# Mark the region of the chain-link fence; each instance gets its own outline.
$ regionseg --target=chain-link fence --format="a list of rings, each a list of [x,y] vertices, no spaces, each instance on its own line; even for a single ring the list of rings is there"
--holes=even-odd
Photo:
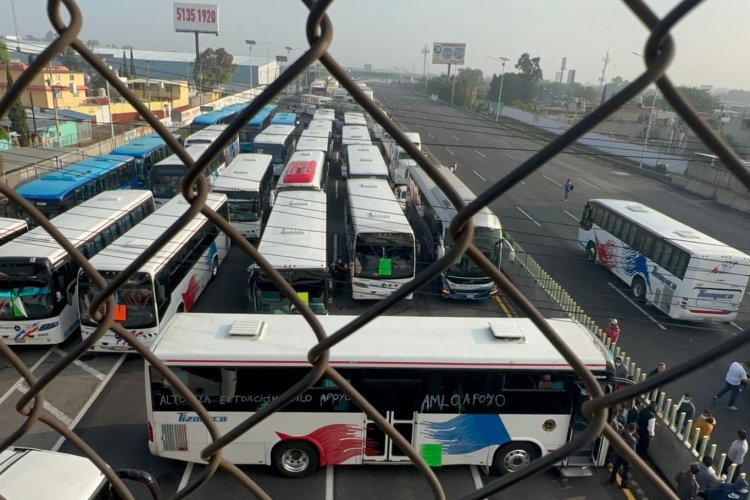
[[[518,483],[557,463],[603,434],[627,460],[653,482],[665,499],[675,497],[669,488],[621,439],[607,423],[607,411],[617,402],[631,399],[677,379],[744,344],[750,336],[747,331],[663,373],[618,392],[605,395],[594,376],[550,326],[533,304],[471,243],[473,234],[472,216],[524,179],[654,82],[671,105],[744,185],[750,188],[750,174],[724,142],[706,126],[665,75],[676,50],[669,31],[701,2],[697,0],[684,0],[661,20],[640,0],[623,1],[651,32],[645,47],[646,69],[635,81],[551,142],[467,205],[437,169],[369,99],[327,51],[332,39],[332,23],[325,13],[332,0],[302,0],[310,11],[305,30],[311,47],[242,111],[214,144],[194,162],[164,126],[105,65],[78,39],[84,15],[73,0],[48,0],[48,16],[60,36],[40,54],[0,101],[0,115],[6,114],[11,104],[52,59],[71,46],[97,71],[102,74],[189,166],[181,190],[192,207],[120,275],[108,283],[76,248],[37,209],[5,185],[0,185],[0,192],[23,207],[66,250],[103,292],[91,304],[91,315],[101,321],[96,331],[43,375],[37,378],[10,347],[0,342],[0,350],[30,387],[17,404],[17,411],[26,417],[22,425],[2,441],[0,449],[8,448],[36,424],[46,424],[75,445],[100,468],[123,498],[133,498],[123,483],[91,447],[43,408],[44,389],[109,329],[115,331],[166,378],[192,406],[214,441],[201,452],[208,465],[173,497],[183,498],[202,485],[221,467],[260,499],[269,496],[237,467],[222,457],[222,448],[284,406],[325,375],[343,390],[410,458],[429,485],[435,498],[446,498],[438,479],[417,451],[358,391],[329,364],[329,348],[357,334],[358,329],[428,283],[466,252],[519,306],[571,365],[592,398],[583,407],[589,422],[587,429],[570,442],[518,471],[494,480],[464,498],[479,499]],[[212,158],[221,153],[232,137],[252,116],[315,62],[319,60],[349,93],[434,180],[460,211],[450,227],[455,242],[450,251],[389,297],[372,305],[367,311],[336,332],[325,332],[315,315],[276,270],[226,220],[205,206],[209,187],[203,172]],[[114,319],[116,309],[113,293],[198,213],[202,213],[252,258],[308,322],[319,342],[309,352],[310,371],[295,385],[226,434],[221,434],[207,411],[183,382]],[[71,22],[63,23],[63,9],[67,10]],[[107,304],[105,317],[98,312],[103,304]]]

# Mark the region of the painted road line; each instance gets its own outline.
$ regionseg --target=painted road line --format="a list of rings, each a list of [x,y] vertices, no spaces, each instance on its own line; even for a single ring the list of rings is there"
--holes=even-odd
[[[472,478],[474,482],[475,486],[477,490],[481,489],[484,486],[477,466],[475,465],[469,465],[470,469]]]
[[[473,173],[482,180],[482,181],[487,182],[487,180],[475,170],[472,170]]]
[[[193,462],[189,462],[186,466],[179,484],[178,487],[178,491],[182,490],[189,482],[192,471],[194,464]]]
[[[426,134],[432,139],[434,139],[434,136],[432,134],[428,133]]]
[[[25,379],[21,376],[12,387],[11,386],[1,398],[0,396],[0,405],[24,383]],[[33,374],[37,368],[53,353],[51,347],[30,369]]]
[[[486,156],[480,152],[475,149],[473,151],[478,155],[483,158],[486,158]]]
[[[580,181],[600,191],[602,190],[602,189],[586,180],[581,178],[576,178]]]
[[[453,156],[455,156],[455,153],[453,151],[446,147],[447,148],[445,148],[447,152]]]
[[[495,295],[494,298],[495,301],[506,316],[509,318],[513,317],[513,316],[510,310],[502,299],[497,295]]]
[[[734,322],[730,322],[729,324],[737,329],[741,331],[744,331],[744,329]]]
[[[531,217],[530,215],[521,208],[517,206],[516,208],[523,214],[531,221],[539,227],[542,227],[542,225]]]
[[[579,218],[576,216],[572,214],[566,210],[564,210],[562,211],[570,217],[577,222],[579,222]]]
[[[77,359],[72,363],[87,372],[96,378],[101,381],[105,379],[106,375],[102,373],[98,370],[87,364],[83,362]],[[65,351],[54,346],[53,351],[61,357],[65,357],[67,355]]]
[[[104,378],[91,395],[68,426],[70,430],[74,429],[90,408],[118,370],[128,355],[123,352]],[[61,436],[52,448],[52,451],[58,451],[66,440],[64,436]]]
[[[64,412],[53,405],[47,400],[45,399],[42,407],[67,426],[68,426],[72,423],[72,419]],[[28,392],[29,389],[25,382],[18,387],[18,391],[24,394]]]
[[[457,141],[460,141],[460,139],[454,135],[451,135],[452,138]]]
[[[502,151],[502,155],[503,154],[509,158],[513,160],[515,160],[515,158],[506,152],[504,151]]]
[[[629,302],[644,315],[649,318],[649,319],[663,330],[667,330],[667,328],[659,322],[631,299],[614,285],[610,282],[607,283],[611,287],[626,300]]]
[[[553,179],[547,176],[548,175],[543,175],[543,177],[547,179],[547,180],[560,187],[562,187],[564,186]]]
[[[332,465],[326,465],[325,486],[325,500],[334,500],[334,473]]]

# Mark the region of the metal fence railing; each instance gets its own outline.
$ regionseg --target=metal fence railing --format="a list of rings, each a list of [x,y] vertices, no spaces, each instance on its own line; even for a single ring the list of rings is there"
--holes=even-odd
[[[152,244],[148,250],[109,284],[42,214],[7,186],[0,183],[0,193],[24,207],[64,248],[103,291],[91,305],[92,315],[101,320],[97,331],[39,377],[35,376],[12,349],[0,342],[0,351],[30,387],[17,404],[17,411],[25,417],[23,424],[0,442],[0,450],[9,447],[37,423],[45,423],[75,445],[99,467],[125,499],[133,497],[98,454],[65,425],[43,409],[44,389],[109,329],[114,330],[167,379],[193,407],[214,441],[201,452],[208,465],[174,496],[182,499],[204,483],[221,468],[261,499],[269,496],[251,479],[221,455],[223,447],[302,393],[323,375],[333,380],[408,456],[429,485],[435,498],[445,498],[440,482],[419,454],[328,362],[330,348],[357,333],[359,328],[432,280],[443,269],[465,252],[513,299],[571,365],[593,399],[583,406],[590,425],[572,441],[515,473],[493,480],[478,490],[466,494],[465,498],[479,499],[523,481],[554,464],[604,434],[617,450],[656,486],[663,498],[676,498],[667,484],[630,450],[607,423],[607,409],[619,402],[650,392],[714,360],[745,343],[750,337],[748,330],[662,374],[606,396],[592,374],[549,325],[533,304],[471,243],[473,232],[471,217],[536,170],[655,81],[664,97],[705,143],[746,187],[750,187],[750,174],[726,144],[707,127],[672,84],[666,72],[676,50],[669,32],[699,4],[701,0],[684,0],[660,20],[642,0],[623,0],[626,5],[651,32],[645,47],[646,69],[639,77],[589,115],[557,137],[467,205],[446,180],[374,103],[367,98],[346,72],[327,51],[333,37],[332,24],[326,13],[333,0],[302,0],[310,11],[305,30],[311,47],[295,61],[240,114],[201,158],[194,162],[163,125],[79,39],[84,16],[74,0],[48,0],[48,15],[59,37],[45,49],[9,89],[0,102],[0,115],[6,114],[11,104],[53,58],[71,46],[137,110],[189,167],[182,185],[182,192],[191,205],[190,210]],[[361,106],[413,157],[460,210],[450,228],[455,242],[451,251],[389,297],[372,305],[360,316],[336,332],[326,332],[307,306],[256,249],[215,212],[204,206],[209,187],[202,172],[212,158],[220,153],[240,126],[315,62],[319,60]],[[223,436],[199,401],[176,376],[133,336],[113,320],[116,308],[113,293],[199,212],[206,216],[259,265],[310,324],[318,342],[309,352],[310,371],[286,392]],[[106,302],[107,315],[101,318],[96,311]],[[62,17],[71,18],[66,26]]]

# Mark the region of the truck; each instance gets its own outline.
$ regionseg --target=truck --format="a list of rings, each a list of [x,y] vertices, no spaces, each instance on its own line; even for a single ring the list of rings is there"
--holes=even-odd
[[[383,148],[391,179],[396,186],[406,184],[406,170],[408,166],[416,166],[416,161],[388,134],[384,132],[382,140]],[[420,151],[424,152],[421,142],[420,134],[415,132],[403,132],[407,137]]]

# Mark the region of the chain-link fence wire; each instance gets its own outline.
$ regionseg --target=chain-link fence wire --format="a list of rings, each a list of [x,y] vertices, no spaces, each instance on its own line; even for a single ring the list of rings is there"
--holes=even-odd
[[[744,344],[750,337],[749,330],[659,375],[626,389],[605,395],[597,380],[546,321],[537,309],[471,242],[473,235],[472,216],[537,169],[654,82],[676,111],[746,187],[750,187],[750,174],[729,147],[705,125],[664,74],[675,52],[670,30],[702,1],[684,0],[661,20],[640,0],[623,1],[651,32],[645,48],[646,71],[633,82],[467,205],[440,173],[366,95],[327,52],[332,39],[332,25],[325,12],[333,0],[302,0],[310,12],[305,29],[311,47],[245,108],[197,161],[192,160],[169,132],[123,83],[78,38],[84,17],[74,0],[49,0],[47,14],[60,36],[43,51],[0,100],[0,115],[6,114],[11,104],[53,58],[71,46],[122,95],[163,138],[188,167],[181,191],[190,204],[189,210],[122,273],[108,284],[71,243],[32,205],[1,183],[0,192],[23,207],[71,256],[102,290],[90,306],[91,315],[100,322],[97,330],[38,379],[8,346],[0,342],[0,350],[30,387],[17,404],[17,411],[26,417],[20,427],[0,442],[0,449],[6,449],[39,422],[46,424],[76,446],[101,469],[123,499],[133,496],[97,453],[60,421],[43,409],[45,387],[111,328],[155,368],[161,372],[194,409],[209,432],[213,442],[200,453],[209,464],[172,498],[183,498],[201,486],[221,467],[259,498],[270,498],[255,482],[221,455],[225,446],[304,392],[323,375],[333,380],[410,458],[427,482],[435,498],[446,498],[440,484],[428,465],[400,433],[328,363],[330,348],[356,333],[358,329],[430,281],[466,252],[520,307],[566,359],[585,386],[591,399],[583,405],[590,424],[573,440],[515,473],[496,479],[463,498],[480,499],[514,485],[555,464],[603,434],[628,461],[648,478],[665,498],[676,498],[670,488],[633,452],[607,423],[608,409],[616,403],[637,397],[695,370]],[[450,229],[456,243],[452,250],[386,299],[377,302],[350,323],[329,335],[309,308],[275,269],[224,218],[204,206],[209,187],[203,172],[211,159],[220,153],[242,126],[261,108],[318,59],[361,106],[414,158],[459,209]],[[271,403],[222,436],[204,407],[186,386],[136,338],[114,321],[115,303],[113,295],[130,277],[197,214],[202,213],[251,257],[306,319],[319,343],[309,351],[310,372]],[[63,7],[70,18],[67,26],[63,20]],[[106,303],[105,316],[98,311]]]

